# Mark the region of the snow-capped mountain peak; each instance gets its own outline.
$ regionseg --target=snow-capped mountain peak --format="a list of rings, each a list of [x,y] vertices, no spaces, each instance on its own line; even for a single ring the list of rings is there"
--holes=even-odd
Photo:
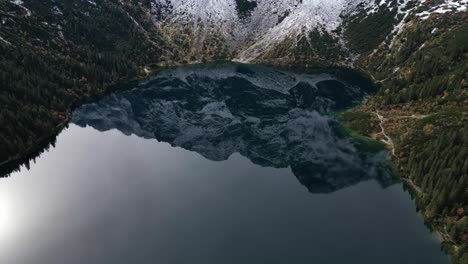
[[[321,37],[315,34],[311,37],[312,32],[324,35],[328,38],[334,39],[338,50],[346,50],[346,42],[343,38],[343,30],[349,18],[358,14],[360,21],[379,12],[385,12],[393,17],[393,29],[386,33],[389,37],[385,40],[391,40],[390,36],[398,34],[404,26],[406,18],[410,15],[415,15],[425,19],[433,13],[441,13],[466,10],[468,0],[450,0],[437,2],[421,0],[280,0],[152,0],[152,12],[155,22],[162,30],[162,34],[169,40],[185,41],[187,61],[202,60],[204,55],[210,53],[209,57],[229,57],[244,62],[251,62],[276,52],[278,46],[282,46],[283,50],[292,50],[306,42],[307,49],[313,48],[315,38]],[[290,56],[286,53],[281,56]]]

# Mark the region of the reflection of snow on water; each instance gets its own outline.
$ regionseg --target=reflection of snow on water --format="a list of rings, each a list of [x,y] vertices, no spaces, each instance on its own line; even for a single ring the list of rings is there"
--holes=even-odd
[[[388,182],[390,178],[385,169],[389,158],[385,155],[361,155],[350,139],[337,133],[338,122],[327,113],[351,106],[353,101],[362,99],[366,94],[360,87],[348,85],[346,81],[329,74],[307,75],[290,74],[261,67],[228,65],[224,66],[188,67],[165,71],[134,89],[115,93],[96,103],[82,106],[74,114],[74,122],[82,126],[90,125],[101,131],[117,128],[126,134],[134,134],[147,138],[154,138],[198,153],[208,159],[216,161],[226,160],[234,153],[239,153],[259,165],[280,168],[291,167],[295,174],[306,182],[313,176],[325,182],[331,190],[356,183],[365,178],[379,178],[384,182]]]

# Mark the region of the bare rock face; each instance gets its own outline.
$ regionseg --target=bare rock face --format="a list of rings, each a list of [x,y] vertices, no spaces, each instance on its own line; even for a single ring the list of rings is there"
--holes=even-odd
[[[394,38],[411,19],[426,19],[433,14],[439,15],[466,11],[468,0],[434,1],[399,0],[268,0],[152,0],[89,1],[55,0],[38,1],[28,0],[16,1],[10,0],[0,4],[0,9],[6,14],[14,14],[41,26],[59,42],[68,42],[76,29],[73,25],[75,19],[88,19],[92,21],[98,16],[115,12],[123,12],[122,21],[115,22],[123,27],[135,26],[148,44],[158,50],[159,63],[167,65],[195,63],[207,61],[230,60],[249,63],[292,64],[324,66],[351,64],[360,55],[367,55],[381,46],[392,46]],[[9,36],[26,29],[18,27],[22,25],[16,21],[9,31],[0,29],[0,43],[11,44],[12,40]],[[14,20],[10,16],[0,14],[1,21],[7,28]]]
[[[181,47],[185,50],[185,59],[189,61],[199,61],[206,59],[230,58],[245,62],[249,62],[274,56],[273,51],[279,46],[287,45],[286,50],[295,49],[299,42],[304,41],[312,45],[309,33],[317,30],[320,34],[313,37],[321,37],[322,33],[326,37],[335,38],[334,42],[338,43],[338,38],[334,31],[341,25],[342,17],[352,12],[362,3],[367,4],[368,0],[338,0],[334,1],[316,0],[286,0],[282,1],[260,0],[253,1],[247,0],[221,0],[195,1],[164,0],[154,2],[152,11],[155,15],[155,21],[163,30],[163,34],[169,42],[172,39],[184,40]],[[287,51],[276,56],[284,56],[289,55]]]
[[[223,0],[153,0],[147,11],[153,18],[154,23],[160,28],[163,39],[176,50],[172,60],[184,62],[200,62],[210,60],[233,60],[241,62],[262,62],[278,64],[300,63],[305,65],[309,62],[327,66],[350,63],[355,56],[375,49],[382,43],[390,45],[394,35],[400,32],[408,17],[412,16],[424,19],[433,13],[458,12],[463,10],[466,0],[450,1],[448,7],[432,2],[408,0],[399,1],[381,0]],[[367,36],[371,44],[359,49],[355,49],[359,44],[347,42],[356,42],[359,34]],[[366,30],[377,30],[382,32],[370,34]],[[385,25],[378,28],[374,25]]]

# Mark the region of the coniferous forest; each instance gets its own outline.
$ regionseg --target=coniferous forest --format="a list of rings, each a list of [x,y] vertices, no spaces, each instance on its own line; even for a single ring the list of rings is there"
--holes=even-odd
[[[144,74],[143,67],[160,59],[160,51],[154,42],[150,42],[131,21],[124,11],[110,2],[105,4],[105,9],[94,10],[97,14],[87,16],[79,12],[75,1],[63,1],[61,10],[67,18],[66,28],[57,28],[41,22],[39,18],[27,18],[21,15],[22,10],[16,6],[7,2],[0,3],[0,17],[10,18],[0,29],[2,33],[8,37],[8,42],[0,42],[0,128],[0,139],[3,145],[0,149],[0,161],[4,162],[20,158],[35,150],[39,142],[46,141],[68,122],[71,108],[84,100],[90,99],[102,94],[112,85],[128,81]],[[35,2],[38,12],[46,18],[51,10],[43,8],[39,2]],[[66,39],[62,39],[63,32],[67,32]],[[12,17],[11,13],[20,15]]]
[[[342,118],[348,122],[349,126],[360,133],[381,140],[382,136],[377,113],[384,117],[383,127],[393,140],[396,156],[393,158],[401,175],[409,184],[415,195],[418,207],[423,211],[425,218],[450,239],[443,244],[455,255],[454,263],[466,263],[468,259],[468,248],[466,238],[468,231],[468,219],[465,214],[468,207],[468,49],[468,17],[466,13],[440,17],[416,22],[406,28],[396,39],[390,52],[379,49],[371,56],[361,61],[361,65],[369,70],[378,81],[380,88],[376,96],[360,107],[344,114]]]

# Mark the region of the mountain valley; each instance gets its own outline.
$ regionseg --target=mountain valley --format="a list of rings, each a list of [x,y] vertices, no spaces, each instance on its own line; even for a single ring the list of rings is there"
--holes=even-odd
[[[147,78],[167,67],[225,61],[248,64],[273,65],[287,71],[312,71],[318,68],[334,69],[339,68],[351,69],[374,82],[378,91],[351,110],[337,112],[357,138],[365,137],[381,141],[388,145],[396,169],[415,195],[417,205],[427,222],[442,235],[445,250],[451,254],[453,263],[468,264],[468,4],[466,0],[207,0],[0,0],[0,164],[5,175],[18,168],[18,164],[37,155],[70,122],[72,110],[86,102],[93,101],[130,83]]]

